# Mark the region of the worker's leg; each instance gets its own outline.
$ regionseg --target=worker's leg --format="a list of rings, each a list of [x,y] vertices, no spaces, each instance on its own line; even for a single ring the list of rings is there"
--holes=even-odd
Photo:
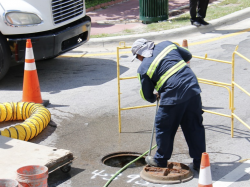
[[[209,1],[210,0],[199,0],[198,2],[198,6],[197,17],[203,18],[203,20],[206,16],[207,9]]]
[[[205,136],[205,130],[203,124],[202,125],[203,120],[202,113],[203,113],[202,108],[201,98],[199,94],[196,96],[192,97],[189,101],[188,105],[181,121],[181,126],[186,140],[189,148],[189,152],[190,156],[193,160],[194,164],[199,167],[202,153],[206,151]]]
[[[199,0],[189,0],[190,14],[191,19],[189,20],[194,21],[196,21],[197,11],[196,12],[197,8],[197,1]]]
[[[178,105],[159,106],[159,108],[156,117],[155,130],[156,128],[156,138],[157,148],[158,148],[154,157],[155,162],[156,162],[159,167],[165,167],[167,166],[167,162],[171,157],[173,149],[173,144],[175,135],[177,130],[180,123],[181,117],[183,115],[185,106],[184,107],[182,103]]]
[[[197,19],[197,1],[199,0],[189,0],[190,4],[189,2],[190,16],[191,17],[190,20],[191,24],[197,27],[201,26],[201,22],[200,24],[198,17]]]

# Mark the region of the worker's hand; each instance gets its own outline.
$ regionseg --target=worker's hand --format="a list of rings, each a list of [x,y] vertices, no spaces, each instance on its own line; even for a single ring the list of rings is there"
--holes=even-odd
[[[160,101],[158,100],[160,100],[160,96],[158,92],[154,95],[156,95],[156,100]]]

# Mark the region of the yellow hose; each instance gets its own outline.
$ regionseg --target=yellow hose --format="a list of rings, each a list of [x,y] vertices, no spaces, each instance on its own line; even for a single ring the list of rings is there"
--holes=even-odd
[[[32,103],[28,102],[18,102],[16,103],[12,102],[9,102],[5,103],[0,103],[0,122],[9,121],[22,120],[23,122],[14,126],[10,126],[9,128],[5,128],[4,130],[0,131],[0,135],[8,137],[27,141],[33,138],[43,131],[43,129],[46,128],[50,121],[51,117],[51,115],[48,109],[47,109],[41,104]]]

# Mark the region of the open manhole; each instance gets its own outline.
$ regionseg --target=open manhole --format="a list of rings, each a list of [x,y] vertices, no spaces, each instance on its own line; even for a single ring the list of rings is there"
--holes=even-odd
[[[116,152],[118,153],[114,153],[104,156],[102,159],[102,163],[108,166],[115,167],[123,168],[121,167],[123,167],[132,161],[138,158],[138,157],[142,155],[140,153],[132,152]],[[146,157],[142,157],[129,165],[128,168],[131,168],[144,166],[146,165],[145,158]]]

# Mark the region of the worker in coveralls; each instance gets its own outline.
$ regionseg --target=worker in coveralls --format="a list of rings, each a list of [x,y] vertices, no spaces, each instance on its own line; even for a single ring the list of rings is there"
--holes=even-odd
[[[152,103],[159,99],[160,99],[160,105],[156,115],[155,124],[157,149],[156,154],[152,157],[146,157],[147,164],[158,167],[167,167],[168,161],[171,157],[173,149],[174,137],[180,124],[189,148],[190,157],[193,158],[193,168],[199,172],[202,153],[206,151],[205,138],[205,130],[203,124],[201,96],[200,95],[201,91],[196,77],[192,70],[186,64],[192,57],[192,55],[187,48],[180,47],[169,41],[165,41],[155,45],[154,42],[143,39],[139,39],[134,42],[131,49],[134,56],[132,61],[136,58],[142,62],[138,69],[138,75],[141,85],[140,93],[142,98]],[[154,95],[154,89],[158,91]]]

